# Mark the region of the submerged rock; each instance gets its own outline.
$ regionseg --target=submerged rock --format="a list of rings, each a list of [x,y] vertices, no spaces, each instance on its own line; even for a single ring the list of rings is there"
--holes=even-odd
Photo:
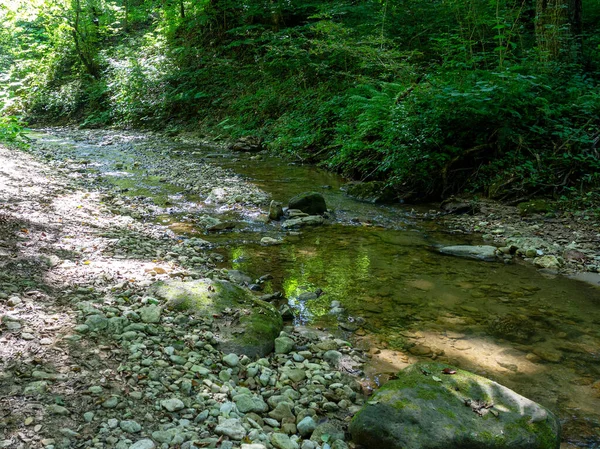
[[[325,220],[324,218],[318,215],[310,215],[312,216],[307,216],[289,219],[282,223],[282,228],[286,229],[289,228],[307,226],[315,226],[324,224]]]
[[[289,200],[289,204],[288,205],[289,209],[297,209],[310,215],[319,215],[327,212],[327,208],[325,200],[322,194],[315,192],[307,192],[296,196]]]
[[[215,335],[220,350],[226,353],[244,354],[250,357],[259,356],[265,356],[274,350],[274,339],[279,335],[283,326],[282,319],[276,308],[268,303],[254,298],[249,291],[227,281],[216,281],[208,279],[202,279],[193,281],[175,281],[161,282],[154,285],[152,289],[156,297],[167,301],[166,305],[167,309],[176,310],[190,314],[195,314],[207,317],[219,316],[226,311],[234,310],[239,312],[236,317],[231,317],[225,326],[219,326],[220,330]]]
[[[440,248],[439,251],[443,254],[485,261],[493,261],[497,260],[496,251],[496,247],[489,245],[477,245],[473,246],[469,245],[457,245],[453,246],[448,246]]]
[[[399,373],[399,378],[386,384],[376,392],[368,402],[355,416],[349,427],[354,441],[368,449],[419,449],[432,448],[461,449],[467,447],[497,449],[557,449],[560,445],[560,423],[552,413],[540,405],[489,379],[439,363],[424,363],[410,366]]]
[[[284,214],[282,204],[279,202],[273,200],[270,204],[269,211],[268,215],[270,220],[278,220],[283,217]]]

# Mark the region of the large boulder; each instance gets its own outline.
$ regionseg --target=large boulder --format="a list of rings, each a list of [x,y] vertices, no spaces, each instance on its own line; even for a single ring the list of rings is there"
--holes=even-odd
[[[493,261],[497,260],[496,251],[496,247],[489,245],[455,245],[451,246],[442,247],[438,250],[443,254],[466,258],[487,261]]]
[[[288,205],[289,209],[296,209],[310,215],[319,215],[324,213],[328,210],[323,195],[317,192],[306,192],[296,196],[289,200],[289,204]]]
[[[250,357],[258,356],[263,357],[272,352],[274,348],[274,341],[278,336],[283,326],[281,317],[276,308],[268,303],[254,298],[249,291],[230,282],[221,280],[202,279],[191,281],[170,281],[157,283],[152,287],[152,291],[155,296],[166,301],[165,308],[208,317],[217,317],[223,321],[215,335],[220,350],[226,353],[244,354]]]
[[[354,417],[350,425],[350,431],[355,442],[367,449],[465,449],[558,449],[560,445],[560,423],[556,416],[540,405],[489,379],[439,363],[424,363],[410,366],[399,373],[398,379],[387,383],[375,393],[367,403]]]

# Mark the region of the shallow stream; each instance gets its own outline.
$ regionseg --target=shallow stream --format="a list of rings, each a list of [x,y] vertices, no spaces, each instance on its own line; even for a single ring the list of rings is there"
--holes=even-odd
[[[181,234],[181,239],[194,234],[212,243],[215,251],[224,256],[223,267],[242,271],[253,279],[270,274],[261,294],[281,291],[294,310],[296,323],[327,327],[369,351],[374,358],[366,373],[372,385],[382,382],[400,368],[419,360],[432,358],[449,362],[491,378],[556,411],[563,420],[565,447],[600,447],[600,289],[578,281],[542,274],[529,265],[481,262],[440,255],[435,248],[440,245],[481,243],[474,237],[452,235],[430,223],[415,222],[409,206],[382,206],[352,201],[340,189],[345,180],[314,167],[291,164],[278,158],[231,152],[223,148],[187,141],[165,139],[143,134],[102,131],[52,130],[31,135],[40,143],[60,146],[55,157],[73,165],[73,177],[89,178],[96,184],[137,200],[152,219]],[[202,190],[191,191],[173,180],[178,177],[193,179],[199,166],[206,163],[225,168],[223,182],[234,190],[237,178],[225,179],[232,170],[273,199],[285,202],[293,195],[310,190],[321,191],[334,215],[327,225],[289,233],[277,223],[266,223],[263,217],[268,208],[267,195],[246,201],[248,193],[242,189],[234,202],[210,201]],[[236,223],[234,229],[208,234],[198,223],[198,215],[208,215]],[[284,241],[281,245],[264,246],[259,241],[266,236]],[[331,314],[331,301],[339,301],[344,313]],[[302,295],[322,289],[322,295]]]

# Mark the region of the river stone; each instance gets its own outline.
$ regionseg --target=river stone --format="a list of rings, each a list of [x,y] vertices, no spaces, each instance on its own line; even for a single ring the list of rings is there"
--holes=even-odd
[[[371,203],[389,203],[394,201],[397,195],[393,188],[387,186],[385,182],[371,181],[373,182],[356,182],[345,185],[343,189],[347,195],[354,199]]]
[[[242,424],[240,420],[236,418],[231,418],[225,420],[221,423],[215,428],[215,434],[227,436],[234,440],[242,440],[246,435],[246,431]]]
[[[230,367],[236,367],[239,363],[239,357],[237,354],[231,353],[226,355],[222,357],[222,359],[224,363]]]
[[[103,315],[99,314],[95,314],[90,316],[86,319],[85,323],[88,327],[90,331],[100,331],[106,329],[108,326],[108,319]]]
[[[289,436],[285,434],[281,433],[272,433],[270,440],[274,447],[280,449],[299,449],[299,445],[295,441],[291,440]]]
[[[354,441],[367,449],[427,449],[431,448],[462,449],[467,447],[493,449],[558,449],[560,445],[560,423],[552,413],[540,405],[491,380],[439,363],[424,363],[410,366],[399,373],[398,379],[387,383],[376,392],[362,409],[354,417],[349,428]],[[446,375],[441,372],[446,368],[457,372],[453,375]],[[475,411],[485,404],[493,406]]]
[[[317,425],[313,418],[310,416],[306,416],[305,418],[300,421],[297,425],[297,429],[301,436],[304,437],[310,436],[315,429]]]
[[[536,257],[533,261],[534,265],[539,268],[548,269],[559,269],[562,265],[561,261],[555,256],[551,255],[543,255],[545,256]]]
[[[140,315],[142,322],[147,323],[159,323],[161,315],[162,310],[160,306],[154,305],[149,305],[139,309],[138,311]]]
[[[317,192],[305,192],[290,199],[288,205],[289,209],[297,209],[310,215],[319,215],[324,213],[328,210],[323,195]]]
[[[124,420],[119,423],[120,428],[124,431],[128,433],[135,433],[140,432],[142,428],[140,424],[135,421],[131,420]]]
[[[148,439],[143,439],[138,441],[130,446],[129,445],[129,449],[154,449],[156,446],[154,442],[152,440]]]
[[[178,411],[179,410],[183,409],[185,405],[184,404],[180,399],[176,398],[170,398],[172,399],[168,399],[161,401],[161,406],[170,412]]]
[[[225,353],[244,354],[252,358],[257,356],[264,357],[274,350],[274,340],[279,334],[283,326],[282,318],[274,306],[266,302],[254,298],[250,291],[227,281],[221,280],[202,279],[191,281],[183,281],[173,280],[154,284],[150,289],[155,297],[165,300],[168,309],[201,316],[221,316],[225,310],[237,310],[241,311],[239,319],[232,323],[228,320],[226,325],[221,325],[215,335],[217,341],[218,349]]]
[[[448,246],[440,248],[439,251],[443,254],[472,259],[487,261],[494,261],[497,259],[496,254],[496,247],[489,245],[477,245],[473,246],[469,245],[456,245],[454,246]]]
[[[296,227],[309,226],[314,226],[321,225],[325,222],[324,218],[318,215],[313,215],[309,216],[288,219],[283,222],[281,226],[285,229]]]
[[[283,211],[282,204],[273,200],[270,204],[269,211],[269,219],[274,220],[279,220],[284,215]]]
[[[233,397],[233,401],[234,401],[238,409],[242,413],[247,413],[251,412],[260,413],[268,411],[268,406],[261,397],[254,396],[249,394],[240,394]]]
[[[294,346],[294,340],[286,336],[282,336],[275,339],[275,354],[288,354],[293,350]]]

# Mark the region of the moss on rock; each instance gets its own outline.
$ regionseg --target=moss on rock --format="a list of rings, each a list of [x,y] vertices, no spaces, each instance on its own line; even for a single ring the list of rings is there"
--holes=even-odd
[[[439,363],[426,363],[411,366],[400,372],[398,379],[387,383],[377,391],[364,407],[355,415],[349,427],[354,441],[367,449],[430,449],[442,447],[449,449],[557,449],[560,445],[560,425],[558,419],[549,411],[540,405],[489,379]],[[450,375],[442,374],[446,367],[457,373]]]
[[[207,317],[221,316],[222,325],[218,326],[219,330],[215,333],[220,351],[244,354],[250,357],[267,355],[274,349],[274,341],[283,327],[282,318],[274,306],[266,302],[255,299],[249,291],[230,282],[219,280],[202,279],[193,281],[175,281],[161,282],[154,285],[152,289],[155,296],[166,302],[165,307],[174,310]]]

